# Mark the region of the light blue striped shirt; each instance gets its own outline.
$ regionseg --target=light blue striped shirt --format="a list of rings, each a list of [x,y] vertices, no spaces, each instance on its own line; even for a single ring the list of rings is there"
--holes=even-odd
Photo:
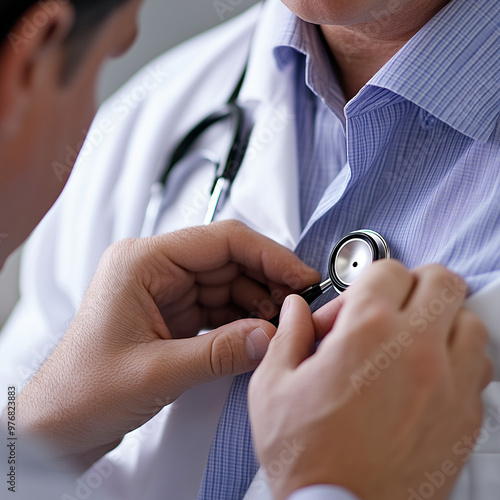
[[[350,102],[346,103],[316,27],[289,15],[278,32],[274,53],[279,68],[294,63],[296,70],[297,129],[300,165],[303,234],[296,253],[327,276],[329,252],[334,243],[350,231],[366,228],[378,231],[388,240],[393,256],[410,268],[429,263],[441,263],[465,277],[473,293],[500,275],[500,3],[495,0],[455,0],[445,7],[390,60]]]

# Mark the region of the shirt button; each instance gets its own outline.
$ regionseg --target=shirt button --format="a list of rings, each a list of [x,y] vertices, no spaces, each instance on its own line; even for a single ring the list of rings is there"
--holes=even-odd
[[[437,121],[435,117],[428,113],[424,112],[421,115],[421,125],[424,130],[429,130],[433,129],[436,125]]]

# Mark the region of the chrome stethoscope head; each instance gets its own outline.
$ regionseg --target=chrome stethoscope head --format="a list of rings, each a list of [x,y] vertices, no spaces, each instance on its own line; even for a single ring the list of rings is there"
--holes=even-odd
[[[390,250],[388,245],[384,238],[377,232],[370,230],[358,230],[350,233],[340,240],[331,252],[329,262],[329,281],[331,281],[331,285],[339,294],[343,292],[360,277],[363,273],[372,263],[376,261],[390,258]]]
[[[378,233],[372,230],[365,229],[352,232],[343,237],[335,246],[330,254],[329,263],[329,278],[323,282],[315,285],[303,291],[300,295],[310,305],[325,292],[333,287],[339,294],[343,292],[360,277],[363,273],[372,263],[376,261],[390,258],[390,249],[388,244],[384,238]],[[270,320],[273,325],[278,326],[279,322],[279,314]]]

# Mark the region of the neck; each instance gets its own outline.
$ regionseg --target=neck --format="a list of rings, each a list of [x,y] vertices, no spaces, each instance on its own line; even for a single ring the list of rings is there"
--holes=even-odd
[[[328,25],[322,25],[321,29],[327,44],[334,58],[338,68],[340,80],[346,99],[351,100],[367,82],[441,9],[451,0],[442,0],[438,2],[415,2],[419,6],[409,7],[403,7],[391,14],[378,17],[374,13],[372,21],[348,26]]]

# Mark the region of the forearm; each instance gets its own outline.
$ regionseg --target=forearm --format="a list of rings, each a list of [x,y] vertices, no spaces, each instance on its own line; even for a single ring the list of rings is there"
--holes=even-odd
[[[69,460],[81,473],[118,444],[120,440],[116,443],[94,446],[96,430],[96,412],[91,410],[102,391],[96,390],[96,380],[88,376],[84,362],[78,361],[77,356],[70,356],[73,349],[69,349],[64,339],[61,344],[48,359],[29,383],[18,395],[16,399],[18,432],[28,439],[43,442],[47,459]]]

